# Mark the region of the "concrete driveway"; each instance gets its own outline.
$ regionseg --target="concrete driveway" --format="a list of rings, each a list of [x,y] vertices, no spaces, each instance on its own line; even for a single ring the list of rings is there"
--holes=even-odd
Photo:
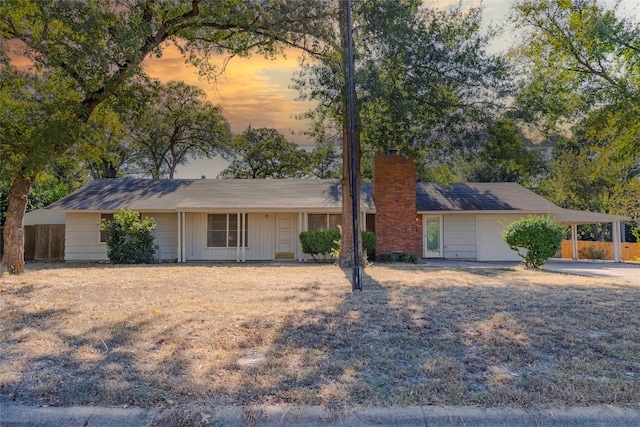
[[[546,262],[542,268],[546,270],[572,274],[597,277],[605,277],[618,279],[638,283],[640,283],[640,264],[624,263],[617,263],[602,261],[578,261],[562,259],[551,259]]]
[[[554,258],[549,260],[543,265],[542,269],[550,271],[579,275],[597,277],[612,278],[631,282],[640,283],[640,264],[624,263],[616,263],[604,261],[578,261]],[[432,259],[428,259],[424,262],[428,265],[468,268],[470,267],[477,268],[508,268],[517,266],[522,264],[519,262],[482,262]]]

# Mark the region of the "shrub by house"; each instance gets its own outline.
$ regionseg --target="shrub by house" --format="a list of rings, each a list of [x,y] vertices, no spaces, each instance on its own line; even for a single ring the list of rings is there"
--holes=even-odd
[[[155,219],[147,217],[141,218],[139,212],[123,209],[114,214],[113,219],[109,221],[103,220],[100,224],[100,230],[108,232],[107,245],[107,254],[110,261],[117,264],[126,264],[151,263],[155,261],[157,247],[153,233],[156,227]]]

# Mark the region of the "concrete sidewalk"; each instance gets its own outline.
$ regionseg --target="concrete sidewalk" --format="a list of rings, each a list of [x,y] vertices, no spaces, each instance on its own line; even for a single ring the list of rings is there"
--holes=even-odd
[[[463,407],[423,406],[374,408],[365,408],[344,412],[333,412],[317,406],[307,407],[267,406],[252,407],[250,413],[234,407],[216,408],[202,408],[197,419],[180,419],[178,410],[169,410],[161,412],[136,408],[113,408],[79,407],[62,408],[46,407],[30,407],[0,402],[0,427],[32,426],[43,427],[55,426],[82,427],[132,427],[193,425],[238,427],[243,426],[298,426],[302,427],[321,426],[334,426],[338,427],[355,426],[448,426],[483,427],[495,426],[530,427],[543,425],[547,427],[574,426],[613,426],[628,427],[640,425],[640,409],[623,408],[607,406],[577,408],[524,410],[520,409]]]

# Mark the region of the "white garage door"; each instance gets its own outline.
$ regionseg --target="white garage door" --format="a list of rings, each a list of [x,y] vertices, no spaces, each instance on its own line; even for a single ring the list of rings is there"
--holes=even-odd
[[[519,218],[519,216],[509,216],[479,215],[476,217],[477,261],[519,261],[520,259],[517,253],[509,248],[502,237],[501,230],[508,224],[514,220]]]

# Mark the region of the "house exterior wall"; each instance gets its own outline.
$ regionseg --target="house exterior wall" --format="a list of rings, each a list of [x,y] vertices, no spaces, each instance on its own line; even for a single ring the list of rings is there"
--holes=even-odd
[[[101,217],[100,213],[66,213],[65,250],[64,260],[69,261],[108,261],[106,242],[100,242],[99,222]],[[154,234],[160,250],[161,259],[166,261],[177,259],[177,214],[169,213],[153,213],[141,212],[142,216],[152,217],[158,224]]]
[[[207,213],[186,213],[186,261],[233,261],[237,260],[237,248],[207,248]],[[245,260],[273,260],[275,256],[275,213],[248,213],[247,218],[248,228],[247,232],[248,246],[245,250]]]
[[[65,244],[65,261],[108,261],[106,243],[101,243],[99,229],[100,213],[66,213]]]
[[[376,207],[375,226],[377,243],[376,250],[377,255],[394,252],[403,252],[423,255],[422,218],[416,214],[415,164],[412,160],[400,155],[391,154],[389,155],[379,155],[374,158],[374,171],[373,176],[374,192],[373,196]]]
[[[177,238],[178,234],[178,219],[176,213],[148,213],[142,212],[142,217],[147,216],[153,218],[157,224],[154,234],[156,239],[156,243],[159,247],[159,251],[160,259],[164,261],[173,261],[177,260],[177,248],[178,242]]]
[[[443,257],[446,259],[454,259],[475,260],[477,256],[476,247],[476,216],[472,214],[456,214],[452,215],[443,215]]]
[[[519,261],[520,259],[517,253],[508,247],[501,234],[504,227],[513,221],[522,217],[522,215],[501,215],[477,215],[476,219],[477,261]]]

